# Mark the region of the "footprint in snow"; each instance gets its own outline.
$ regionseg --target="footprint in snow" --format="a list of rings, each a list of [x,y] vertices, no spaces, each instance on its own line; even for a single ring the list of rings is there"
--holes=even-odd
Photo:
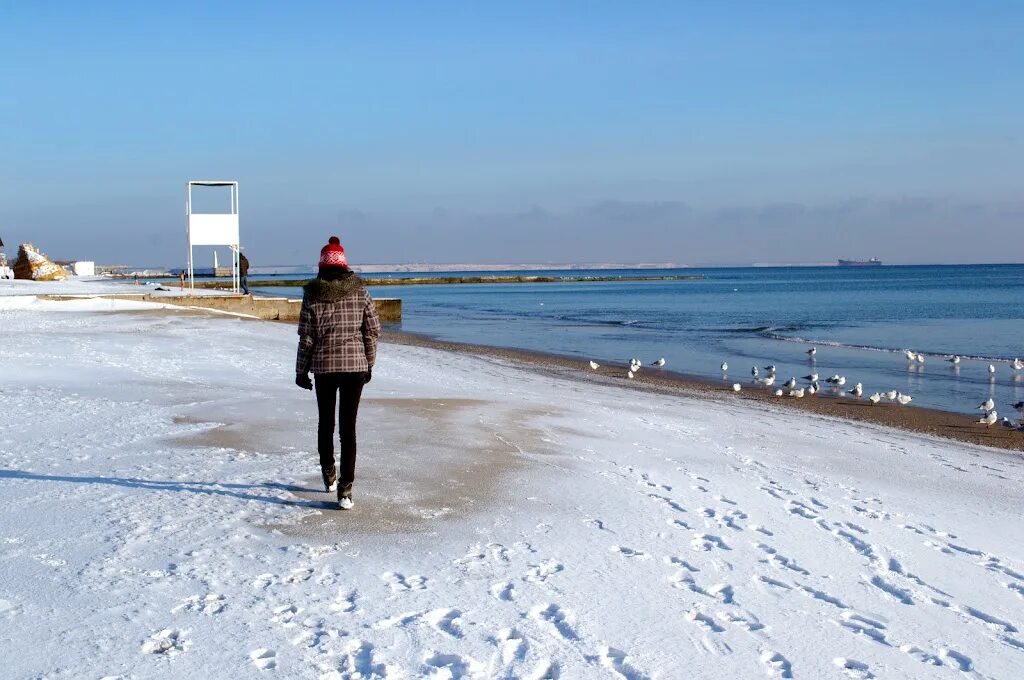
[[[797,564],[795,560],[779,553],[772,546],[758,542],[752,544],[767,554],[767,560],[774,566],[779,569],[787,569],[809,577],[810,572]]]
[[[490,594],[496,599],[503,601],[510,601],[514,599],[515,595],[515,588],[512,582],[504,581],[493,584],[489,590]]]
[[[769,586],[782,590],[792,590],[791,586],[781,581],[763,575],[757,576],[756,580]]]
[[[553,603],[536,605],[531,611],[530,616],[535,620],[549,624],[560,636],[568,640],[576,640],[577,636],[571,624],[570,616],[557,605]]]
[[[887,581],[878,575],[873,575],[868,582],[889,597],[898,602],[905,605],[914,605],[914,600],[911,592]]]
[[[377,662],[373,644],[362,640],[355,639],[349,641],[344,648],[338,670],[343,678],[383,678],[388,676],[388,667],[383,663]]]
[[[283,624],[290,624],[300,610],[295,605],[289,604],[288,604],[275,607],[273,611],[274,614],[271,618],[272,621]]]
[[[636,558],[642,560],[650,559],[650,556],[643,552],[624,546],[611,546],[611,552],[616,552],[627,558]]]
[[[732,550],[719,536],[709,534],[695,533],[690,545],[694,550],[701,551],[709,551],[713,549]]]
[[[859,661],[842,657],[838,657],[833,660],[834,665],[844,671],[847,676],[859,680],[870,680],[876,676],[870,672],[868,665]]]
[[[900,647],[901,651],[909,655],[920,662],[929,665],[939,666],[943,665],[942,660],[937,656],[929,653],[915,645],[909,644],[905,644]]]
[[[405,592],[415,590],[425,590],[426,586],[427,578],[419,575],[414,575],[407,577],[395,572],[385,572],[379,577],[388,584],[393,592]]]
[[[791,514],[805,518],[814,520],[819,518],[819,514],[809,507],[798,501],[789,500],[787,504],[786,508]]]
[[[290,584],[300,583],[306,581],[313,576],[315,570],[306,568],[301,568],[294,570],[282,580],[283,583]]]
[[[272,650],[263,648],[259,648],[251,652],[249,656],[253,664],[260,670],[271,670],[277,667],[276,652]]]
[[[470,657],[452,653],[428,652],[424,660],[425,672],[431,674],[427,677],[446,678],[457,680],[464,678],[482,677],[486,670],[485,666]],[[439,670],[447,671],[446,675],[438,674]]]
[[[560,667],[558,663],[550,660],[542,660],[534,670],[528,677],[529,680],[558,680],[560,677]]]
[[[973,670],[973,662],[971,658],[951,648],[941,648],[939,651],[939,657],[946,663],[963,672],[969,672]]]
[[[793,678],[792,665],[781,653],[767,650],[760,655],[760,660],[769,676],[784,678]]]
[[[887,647],[891,646],[884,633],[885,627],[882,623],[852,612],[843,612],[842,617],[837,623],[844,628],[852,632],[863,636],[877,643]]]
[[[692,609],[685,615],[689,620],[699,625],[707,631],[715,633],[722,633],[725,629],[717,624],[711,617],[696,609]]]
[[[626,680],[646,680],[648,676],[637,670],[626,660],[630,657],[626,652],[610,646],[606,646],[601,649],[599,658],[602,665],[603,666]]]
[[[497,633],[491,641],[499,648],[502,664],[507,667],[518,661],[524,660],[526,656],[528,648],[528,643],[516,629],[512,628],[504,628]]]
[[[691,564],[684,559],[674,556],[669,556],[664,559],[666,564],[677,566],[681,567],[691,572],[700,572],[699,568]]]
[[[342,613],[356,612],[357,608],[356,602],[358,597],[358,592],[353,590],[346,593],[344,589],[339,589],[335,601],[330,605],[330,609],[335,612]]]
[[[763,629],[766,627],[759,622],[755,616],[749,612],[745,611],[743,615],[738,614],[734,611],[730,610],[716,612],[716,616],[719,620],[741,628],[749,632],[755,632]]]
[[[523,579],[530,582],[543,583],[550,577],[555,574],[561,572],[564,568],[562,564],[554,560],[548,560],[536,565],[532,565]]]
[[[254,578],[252,582],[252,587],[259,589],[265,589],[276,582],[276,576],[267,572],[266,574],[262,574]]]
[[[197,595],[191,596],[171,610],[172,613],[178,613],[184,611],[191,613],[197,613],[207,615],[214,615],[220,613],[225,608],[225,596],[217,594],[208,594],[203,597]]]
[[[462,612],[456,609],[441,608],[426,612],[423,616],[423,619],[436,630],[455,638],[462,638],[464,635],[458,622],[461,621]]]
[[[720,583],[709,587],[708,592],[711,596],[720,600],[725,604],[732,604],[734,601],[734,591],[731,585],[724,583]]]
[[[830,595],[826,592],[808,586],[800,585],[798,587],[801,592],[814,599],[825,602],[840,609],[848,609],[847,605],[837,598]]]
[[[185,631],[174,629],[164,629],[152,635],[142,646],[141,651],[145,654],[158,654],[170,656],[186,651],[191,644],[187,637]]]

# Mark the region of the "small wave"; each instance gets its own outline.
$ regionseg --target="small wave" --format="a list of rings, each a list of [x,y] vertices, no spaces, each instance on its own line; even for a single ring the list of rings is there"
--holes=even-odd
[[[780,341],[811,345],[887,353],[902,354],[907,350],[904,348],[896,348],[837,342],[838,341],[817,340],[794,336],[789,336],[773,332],[763,334],[766,338]],[[993,357],[982,355],[974,355],[966,353],[960,353],[956,355],[965,360],[985,361],[993,363],[1012,363],[1013,359],[1004,357]],[[915,352],[928,358],[939,359],[947,358],[956,353],[944,352]]]
[[[769,326],[755,326],[753,327],[736,327],[714,328],[700,329],[708,332],[730,334],[763,334],[767,332],[776,330],[775,327]]]
[[[623,320],[611,319],[597,319],[572,315],[563,315],[554,315],[554,318],[558,321],[569,322],[576,325],[585,326],[589,325],[598,326],[612,326],[616,327],[631,326],[638,327],[644,325],[645,321],[638,319],[627,319]]]

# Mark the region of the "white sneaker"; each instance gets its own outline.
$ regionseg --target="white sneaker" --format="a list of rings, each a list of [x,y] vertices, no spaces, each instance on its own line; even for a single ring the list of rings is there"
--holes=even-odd
[[[327,491],[328,493],[337,491],[338,483],[336,479],[331,485],[327,487]]]
[[[354,503],[351,497],[347,496],[344,496],[339,499],[338,503],[340,510],[348,510],[354,508]]]

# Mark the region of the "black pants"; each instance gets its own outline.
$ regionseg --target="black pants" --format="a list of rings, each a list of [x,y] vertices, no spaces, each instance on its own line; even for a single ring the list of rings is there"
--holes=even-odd
[[[340,491],[353,483],[356,457],[356,422],[359,403],[364,383],[364,374],[360,372],[339,372],[333,373],[315,374],[315,389],[319,413],[318,436],[318,450],[322,471],[329,472],[335,465],[333,442],[335,420],[334,413],[337,406],[340,447],[340,465],[337,470]]]

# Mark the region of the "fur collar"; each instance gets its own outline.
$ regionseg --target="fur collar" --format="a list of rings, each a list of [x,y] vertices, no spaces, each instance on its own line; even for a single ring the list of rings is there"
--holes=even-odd
[[[326,280],[318,278],[313,279],[303,287],[304,295],[304,300],[311,302],[335,302],[364,287],[362,281],[355,273],[337,280]]]

